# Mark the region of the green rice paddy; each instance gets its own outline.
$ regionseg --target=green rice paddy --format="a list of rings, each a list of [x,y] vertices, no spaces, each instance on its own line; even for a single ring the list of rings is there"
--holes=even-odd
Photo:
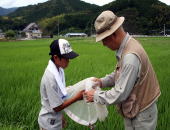
[[[0,130],[39,130],[37,119],[40,108],[40,96],[39,87],[40,81],[44,71],[49,59],[49,46],[53,39],[39,39],[41,40],[22,41],[0,42]],[[85,78],[94,76],[95,77],[102,77],[110,73],[114,70],[114,65],[116,64],[115,53],[99,43],[95,43],[95,39],[89,38],[72,38],[67,40],[69,40],[74,50],[80,54],[79,57],[71,61],[68,67],[65,71],[67,85],[72,85]],[[149,56],[157,75],[160,85],[162,93],[158,101],[158,109],[159,113],[158,118],[157,130],[170,130],[170,38],[137,38],[141,42]],[[114,105],[108,106],[109,115],[104,122],[97,122],[94,129],[101,130],[122,130],[124,129],[122,117],[116,112]],[[90,129],[76,123],[65,116],[67,120],[67,128],[64,130],[79,130]]]

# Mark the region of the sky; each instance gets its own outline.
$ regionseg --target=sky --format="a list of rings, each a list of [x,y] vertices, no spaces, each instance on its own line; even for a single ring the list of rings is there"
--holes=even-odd
[[[25,6],[29,5],[33,4],[32,5],[34,4],[46,2],[48,0],[0,0],[0,7],[6,8],[17,7]],[[81,0],[92,4],[95,4],[101,6],[110,2],[115,1],[113,0]],[[159,0],[162,1],[163,3],[167,3],[165,4],[170,5],[170,0]]]

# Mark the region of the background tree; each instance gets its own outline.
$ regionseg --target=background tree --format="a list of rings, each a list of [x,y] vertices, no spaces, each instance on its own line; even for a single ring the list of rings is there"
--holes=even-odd
[[[16,34],[13,30],[9,30],[5,32],[5,36],[7,39],[11,39],[15,38]]]

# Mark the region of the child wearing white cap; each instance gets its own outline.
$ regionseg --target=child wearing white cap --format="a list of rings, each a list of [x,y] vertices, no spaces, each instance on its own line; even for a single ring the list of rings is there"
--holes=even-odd
[[[41,130],[58,130],[62,129],[62,110],[73,103],[83,98],[83,91],[78,92],[75,96],[71,98],[66,100],[67,94],[65,81],[64,70],[68,65],[69,63],[69,59],[71,59],[75,58],[79,55],[73,51],[68,41],[64,39],[58,39],[60,40],[55,40],[51,43],[50,47],[50,51],[49,55],[51,55],[51,59],[50,59],[47,67],[42,78],[40,87],[41,101],[41,109],[39,114],[38,121]]]

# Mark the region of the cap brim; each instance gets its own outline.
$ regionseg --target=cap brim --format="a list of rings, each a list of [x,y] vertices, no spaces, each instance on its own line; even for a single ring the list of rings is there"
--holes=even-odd
[[[111,28],[107,30],[102,33],[98,34],[96,34],[96,42],[98,42],[102,40],[110,35],[116,31],[123,23],[125,18],[123,17],[118,17],[116,22],[110,27]]]
[[[71,53],[63,54],[62,56],[67,59],[73,59],[77,57],[78,56],[80,55],[78,54],[73,51],[69,52]]]

